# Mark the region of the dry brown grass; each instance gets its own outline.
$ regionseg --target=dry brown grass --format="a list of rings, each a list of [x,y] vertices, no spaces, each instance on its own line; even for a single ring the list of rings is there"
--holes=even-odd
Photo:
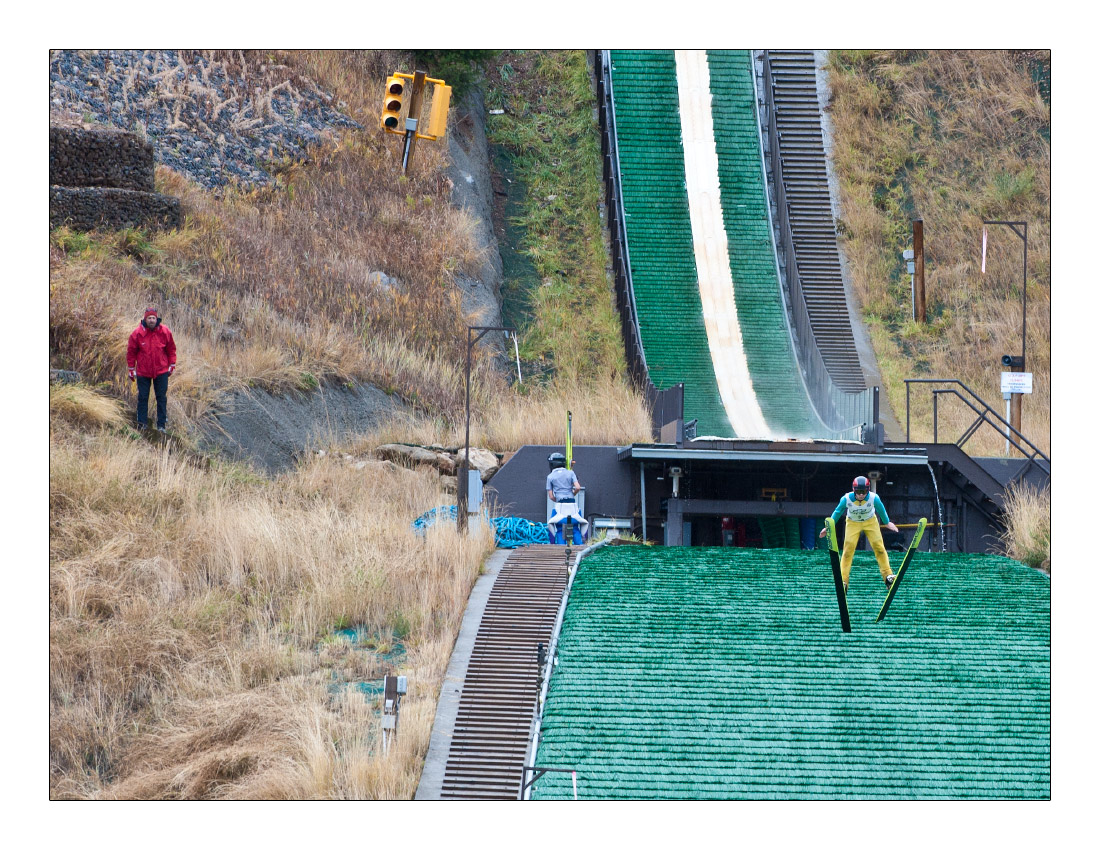
[[[1023,482],[1006,490],[1004,504],[1004,528],[1000,536],[1000,544],[1004,554],[1034,568],[1043,569],[1049,576],[1051,568],[1051,495],[1049,487],[1040,489]]]
[[[832,117],[836,143],[834,159],[841,185],[842,225],[854,284],[879,360],[890,403],[902,422],[905,417],[905,377],[959,378],[1003,415],[1000,388],[1000,355],[1020,353],[1022,241],[1004,227],[990,227],[987,272],[981,275],[982,218],[1029,221],[1027,367],[1035,376],[1035,394],[1024,399],[1023,432],[1045,452],[1050,449],[1050,111],[1029,71],[1036,63],[1049,65],[1049,53],[1010,51],[841,51],[831,54]],[[911,244],[911,219],[918,214],[924,221],[929,323],[920,326],[911,320],[909,285],[900,252]],[[945,400],[940,409],[940,440],[958,438],[975,416],[958,401]],[[927,390],[912,412],[915,440],[931,440],[931,402]],[[1002,454],[1005,440],[986,427],[965,447],[973,454]]]
[[[447,501],[436,474],[351,466],[321,458],[271,483],[232,467],[201,468],[170,452],[100,434],[81,437],[59,419],[51,433],[50,588],[51,622],[51,786],[54,797],[328,797],[367,794],[412,796],[430,731],[415,719],[431,713],[470,587],[493,541],[487,529],[464,538],[444,525],[417,539],[409,524],[419,513]],[[328,693],[329,683],[387,671],[385,659],[319,643],[339,624],[353,624],[367,631],[390,635],[397,622],[407,651],[401,670],[413,678],[399,748],[382,765],[370,722],[374,709]],[[383,788],[366,789],[362,776],[387,776]]]
[[[530,394],[498,394],[492,408],[471,418],[470,443],[498,452],[514,451],[526,444],[559,444],[564,442],[568,411],[573,412],[573,440],[578,445],[624,445],[635,442],[648,442],[651,438],[650,418],[643,397],[631,388],[609,377],[577,388],[563,388],[553,385],[535,388]],[[407,415],[394,418],[350,445],[351,451],[361,451],[385,442],[405,442],[452,447],[464,445],[464,421],[452,424],[415,415]]]
[[[84,385],[78,384],[51,385],[49,404],[51,418],[56,416],[77,424],[92,428],[107,426],[119,428],[126,424],[127,418],[117,402]]]
[[[177,340],[179,362],[169,399],[172,426],[197,424],[222,392],[249,385],[282,392],[322,381],[369,381],[412,401],[416,411],[393,440],[456,443],[463,410],[464,329],[452,276],[473,261],[468,217],[449,206],[441,148],[422,143],[416,175],[397,178],[392,145],[373,130],[373,106],[394,56],[320,52],[279,55],[280,61],[315,75],[370,128],[319,147],[310,163],[285,163],[276,189],[213,195],[160,168],[158,188],[182,199],[187,224],[172,234],[51,232],[50,330],[52,366],[79,370],[96,391],[51,395],[50,556],[51,797],[88,798],[409,798],[419,778],[443,674],[471,585],[492,543],[488,528],[464,538],[442,525],[418,539],[409,524],[422,511],[450,501],[437,474],[373,465],[360,471],[332,457],[310,459],[294,472],[268,482],[248,470],[112,434],[121,407],[131,407],[133,389],[125,374],[125,343],[147,305],[160,307]],[[619,443],[648,437],[648,417],[638,397],[617,382],[509,390],[487,351],[475,355],[472,403],[477,441],[505,451],[526,442],[560,442],[567,409],[573,409],[576,442]],[[335,682],[377,678],[395,666],[380,654],[352,648],[331,634],[341,624],[354,624],[386,641],[399,632],[406,651],[399,669],[411,678],[398,741],[390,756],[380,756],[377,706],[355,694],[329,692]],[[237,53],[218,60],[253,67],[263,56]],[[401,281],[384,293],[371,280],[379,270]],[[261,88],[281,84],[264,70]]]

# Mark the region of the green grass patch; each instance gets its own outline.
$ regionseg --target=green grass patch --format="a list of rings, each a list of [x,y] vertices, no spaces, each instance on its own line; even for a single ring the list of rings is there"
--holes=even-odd
[[[594,98],[585,51],[503,51],[488,75],[487,107],[504,113],[490,116],[488,131],[490,143],[503,149],[506,166],[524,190],[514,213],[509,209],[509,222],[519,236],[517,251],[530,265],[517,258],[512,267],[514,277],[505,281],[506,313],[522,320],[521,355],[559,378],[582,381],[608,373],[621,374],[625,371],[623,348],[614,306],[599,211],[603,196],[598,128],[593,116]]]

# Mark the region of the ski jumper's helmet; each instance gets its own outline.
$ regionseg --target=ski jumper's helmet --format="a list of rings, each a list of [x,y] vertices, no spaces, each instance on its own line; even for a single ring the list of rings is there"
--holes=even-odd
[[[550,469],[563,468],[566,466],[566,459],[564,455],[559,452],[555,452],[549,455],[548,460]]]
[[[858,499],[866,499],[870,486],[869,480],[863,476],[857,476],[852,483],[852,489]]]

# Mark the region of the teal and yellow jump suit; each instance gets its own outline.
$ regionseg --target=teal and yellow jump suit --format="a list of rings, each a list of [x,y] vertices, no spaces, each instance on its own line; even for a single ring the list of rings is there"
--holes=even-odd
[[[882,577],[885,581],[892,573],[887,552],[881,535],[880,522],[884,525],[889,524],[890,520],[881,499],[873,492],[868,492],[866,500],[857,500],[854,492],[848,492],[840,501],[832,516],[834,523],[838,521],[842,514],[846,514],[846,519],[843,549],[841,557],[841,572],[843,584],[847,587],[854,553],[861,533],[866,534],[879,566]]]

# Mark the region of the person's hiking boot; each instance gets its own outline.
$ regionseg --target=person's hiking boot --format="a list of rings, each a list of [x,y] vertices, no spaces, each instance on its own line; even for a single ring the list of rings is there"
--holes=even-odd
[[[891,574],[885,577],[885,583],[888,589],[891,586],[895,579],[895,575],[891,573]]]

